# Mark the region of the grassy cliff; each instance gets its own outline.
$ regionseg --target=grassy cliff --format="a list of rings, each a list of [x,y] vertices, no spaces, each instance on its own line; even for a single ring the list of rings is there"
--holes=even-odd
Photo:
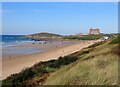
[[[86,54],[81,57],[81,52],[77,52],[77,53],[73,55],[78,55],[76,56],[80,59],[79,60],[69,65],[65,66],[61,68],[55,72],[51,74],[50,75],[46,80],[44,84],[45,85],[117,85],[118,83],[118,58],[120,54],[120,45],[115,41],[119,38],[112,40],[112,43],[108,41],[101,45],[97,45],[89,46],[91,47],[84,49],[86,50]]]
[[[9,87],[9,85],[13,85],[17,87],[22,86],[20,85],[29,86],[27,85],[31,86],[46,85],[117,85],[118,83],[118,58],[120,55],[120,45],[118,41],[119,37],[117,38],[115,38],[115,39],[97,43],[79,51],[64,57],[61,57],[57,58],[59,59],[40,62],[31,67],[24,70],[19,73],[15,74],[14,74],[3,80],[3,87]]]

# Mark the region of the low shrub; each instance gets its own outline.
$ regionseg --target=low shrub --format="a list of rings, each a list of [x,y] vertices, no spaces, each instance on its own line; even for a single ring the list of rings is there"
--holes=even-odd
[[[64,36],[63,39],[71,39],[84,40],[96,40],[102,38],[104,36],[109,36],[107,35],[100,34],[98,35],[84,35],[78,36],[80,35],[76,36],[78,35],[74,36],[72,35],[70,36]]]
[[[117,36],[117,37],[110,42],[110,44],[120,44],[120,35]]]
[[[96,47],[105,43],[105,41],[100,41],[102,42],[98,42],[88,47],[88,48],[92,48]]]
[[[67,65],[71,63],[76,61],[78,58],[79,57],[73,56],[69,55],[71,56],[59,57],[59,58],[55,60],[56,59],[52,60],[43,62],[40,62],[29,68],[27,68],[23,70],[19,73],[13,74],[5,79],[6,80],[1,81],[3,82],[2,86],[5,87],[7,87],[9,84],[9,86],[11,85],[15,87],[18,86],[22,85],[28,82],[26,81],[30,79],[31,79],[36,76],[42,76],[46,73],[53,72],[59,68],[64,65]]]
[[[112,48],[110,52],[116,55],[120,56],[120,44],[118,45],[113,48]]]

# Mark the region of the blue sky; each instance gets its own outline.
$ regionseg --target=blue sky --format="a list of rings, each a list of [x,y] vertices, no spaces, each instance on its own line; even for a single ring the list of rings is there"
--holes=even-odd
[[[118,7],[117,3],[111,2],[100,2],[102,3],[94,2],[70,2],[3,2],[2,5],[2,12],[1,10],[3,17],[2,15],[3,30],[3,34],[29,34],[43,32],[48,32],[61,34],[66,35],[80,33],[88,33],[88,30],[91,28],[100,28],[102,33],[114,33],[118,32]]]

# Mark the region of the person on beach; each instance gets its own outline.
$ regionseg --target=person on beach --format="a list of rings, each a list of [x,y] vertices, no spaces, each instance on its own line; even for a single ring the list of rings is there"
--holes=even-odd
[[[11,58],[11,56],[8,57]]]

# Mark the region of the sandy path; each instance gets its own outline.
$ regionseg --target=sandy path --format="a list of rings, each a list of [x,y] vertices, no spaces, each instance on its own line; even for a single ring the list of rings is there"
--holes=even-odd
[[[96,41],[85,41],[87,42],[82,42],[78,44],[74,44],[69,46],[59,47],[60,48],[51,49],[51,52],[50,50],[42,53],[37,53],[26,55],[20,56],[16,58],[11,58],[4,60],[3,59],[2,68],[2,79],[4,79],[8,76],[14,73],[18,73],[19,72],[26,67],[29,67],[36,63],[40,61],[45,61],[53,59],[57,59],[58,57],[67,55],[75,52],[82,49],[83,48],[87,47],[95,42]]]

